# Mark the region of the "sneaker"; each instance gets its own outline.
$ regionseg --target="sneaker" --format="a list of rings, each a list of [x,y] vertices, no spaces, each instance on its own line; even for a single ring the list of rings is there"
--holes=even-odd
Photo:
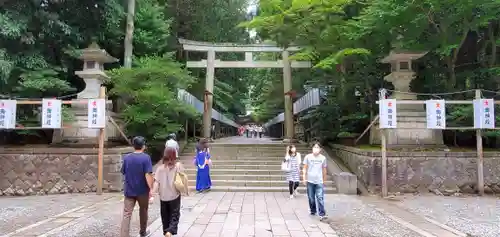
[[[144,231],[146,232],[140,232],[140,237],[146,237],[150,235],[150,231],[148,230]]]
[[[310,212],[311,217],[312,216],[315,216],[317,214],[315,213]]]
[[[294,197],[294,195],[290,195],[290,197],[288,198],[293,199]]]
[[[326,221],[328,218],[326,215],[325,216],[321,216],[320,219],[320,221]]]
[[[172,234],[169,232],[168,232],[163,236],[166,237],[172,237]]]

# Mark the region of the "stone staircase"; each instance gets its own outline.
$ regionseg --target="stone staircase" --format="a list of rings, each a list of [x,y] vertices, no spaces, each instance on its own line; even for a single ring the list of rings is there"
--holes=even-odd
[[[281,170],[281,162],[284,157],[285,147],[283,144],[225,144],[211,143],[210,148],[213,163],[211,169],[212,191],[249,192],[288,192],[288,185],[285,174]],[[194,155],[194,144],[189,144],[181,155],[180,159],[184,166],[189,177],[189,184],[191,189],[195,190],[196,174],[196,168],[192,163]],[[329,177],[326,186],[325,193],[336,193],[336,188],[331,177]],[[311,150],[304,145],[298,145],[297,150],[301,153],[303,157]],[[305,188],[302,183],[299,187],[299,192],[305,193]]]

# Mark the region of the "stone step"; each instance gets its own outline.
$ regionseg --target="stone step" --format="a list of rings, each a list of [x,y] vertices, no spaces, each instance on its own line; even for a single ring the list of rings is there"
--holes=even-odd
[[[257,170],[251,170],[231,169],[213,169],[209,171],[211,175],[225,174],[238,175],[283,175],[283,172],[280,170],[267,170],[263,169]],[[196,169],[194,168],[193,168],[184,169],[186,173],[191,176],[191,175],[196,174]]]
[[[276,161],[280,161],[284,159],[284,156],[269,156],[265,155],[253,156],[230,155],[223,155],[211,154],[212,159],[215,160],[262,160],[267,161],[265,160]],[[194,154],[193,156],[188,156],[182,155],[178,158],[181,160],[191,160],[194,158]]]
[[[246,187],[288,187],[288,182],[285,180],[218,180],[212,179],[212,185],[215,186],[225,186]],[[333,181],[327,180],[329,181],[326,181],[325,185],[329,187],[333,187],[334,186]],[[189,185],[191,186],[195,186],[196,184],[196,180],[189,180]]]
[[[213,147],[209,146],[210,150],[213,151],[222,151],[243,152],[250,152],[254,151],[263,152],[286,152],[286,146],[284,146],[276,148],[256,147],[243,148],[223,147]],[[298,152],[311,152],[311,148],[299,148],[295,150]],[[194,152],[194,145],[190,151],[188,146],[185,151]]]
[[[281,149],[276,149],[272,150],[268,149],[250,149],[246,150],[238,149],[229,149],[231,148],[223,149],[219,148],[219,149],[214,148],[210,148],[210,152],[239,153],[243,154],[246,153],[258,152],[261,153],[269,153],[273,154],[275,153],[282,154],[286,153],[285,148]],[[185,153],[193,154],[195,153],[194,149],[187,148],[182,151]],[[306,149],[302,150],[298,150],[296,151],[302,154],[306,154],[311,152],[311,149]]]
[[[280,158],[282,158],[281,159],[285,157],[285,153],[277,153],[275,154],[266,152],[256,153],[241,153],[221,152],[210,152],[211,157],[241,157],[246,158],[259,157]],[[180,154],[180,157],[193,157],[196,155],[193,153],[184,153]],[[306,154],[301,153],[303,158]]]
[[[261,166],[270,165],[277,165],[281,166],[281,159],[279,160],[246,160],[232,159],[234,160],[228,159],[223,159],[225,160],[218,159],[214,159],[212,160],[215,166],[220,164],[227,165],[263,165]],[[192,164],[193,159],[183,159],[179,160],[184,164],[182,165],[188,165]]]
[[[279,170],[259,169],[252,170],[238,169],[211,169],[210,172],[211,175],[222,175],[220,174],[232,175],[236,176],[243,175],[258,175],[262,176],[273,175],[285,175],[284,171]],[[190,177],[195,177],[196,175],[196,169],[192,167],[188,167],[190,168],[185,169],[185,173]],[[302,172],[300,172],[300,175],[302,175]]]
[[[213,161],[212,168],[212,170],[221,169],[230,169],[249,170],[260,170],[264,169],[271,170],[281,170],[281,165],[234,165],[230,165],[217,161]]]
[[[282,174],[278,175],[249,175],[245,174],[241,175],[236,175],[228,174],[230,175],[224,174],[219,174],[217,175],[211,175],[211,178],[215,180],[267,180],[282,181],[286,181],[286,176]],[[187,178],[194,180],[196,176],[190,176]]]
[[[248,187],[226,186],[212,186],[210,191],[217,192],[283,192],[288,193],[288,187]],[[326,194],[332,194],[337,193],[337,189],[334,187],[325,187],[324,191],[325,191]],[[306,195],[306,188],[301,185],[298,187],[299,195],[307,196]],[[194,193],[195,187],[195,186],[190,186],[190,191],[191,189]]]

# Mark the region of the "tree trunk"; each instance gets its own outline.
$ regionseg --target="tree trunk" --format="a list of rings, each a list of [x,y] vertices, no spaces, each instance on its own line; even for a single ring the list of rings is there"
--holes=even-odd
[[[126,33],[124,43],[124,47],[125,51],[124,56],[124,67],[127,68],[131,68],[132,66],[133,44],[133,39],[135,8],[135,0],[128,0],[127,16],[126,25]]]

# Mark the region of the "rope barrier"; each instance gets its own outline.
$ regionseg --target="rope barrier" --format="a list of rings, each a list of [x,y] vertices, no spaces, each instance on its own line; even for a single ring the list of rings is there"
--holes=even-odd
[[[421,93],[409,92],[399,91],[382,88],[383,89],[389,92],[396,93],[411,95],[431,96],[434,97],[442,99],[441,95],[442,96],[447,95],[462,94],[471,92],[475,92],[477,90],[476,89],[472,89],[460,91],[453,92],[435,93]],[[483,89],[477,89],[478,90],[480,90],[481,96],[482,98],[485,91],[486,92],[496,95],[493,97],[500,96],[500,91],[496,91]]]
[[[40,99],[38,98],[34,98],[20,97],[9,95],[0,94],[0,98],[6,99],[23,100],[27,100]],[[72,94],[66,95],[55,97],[51,97],[49,98],[58,99],[63,99],[75,96],[76,96],[80,93],[76,93]]]

